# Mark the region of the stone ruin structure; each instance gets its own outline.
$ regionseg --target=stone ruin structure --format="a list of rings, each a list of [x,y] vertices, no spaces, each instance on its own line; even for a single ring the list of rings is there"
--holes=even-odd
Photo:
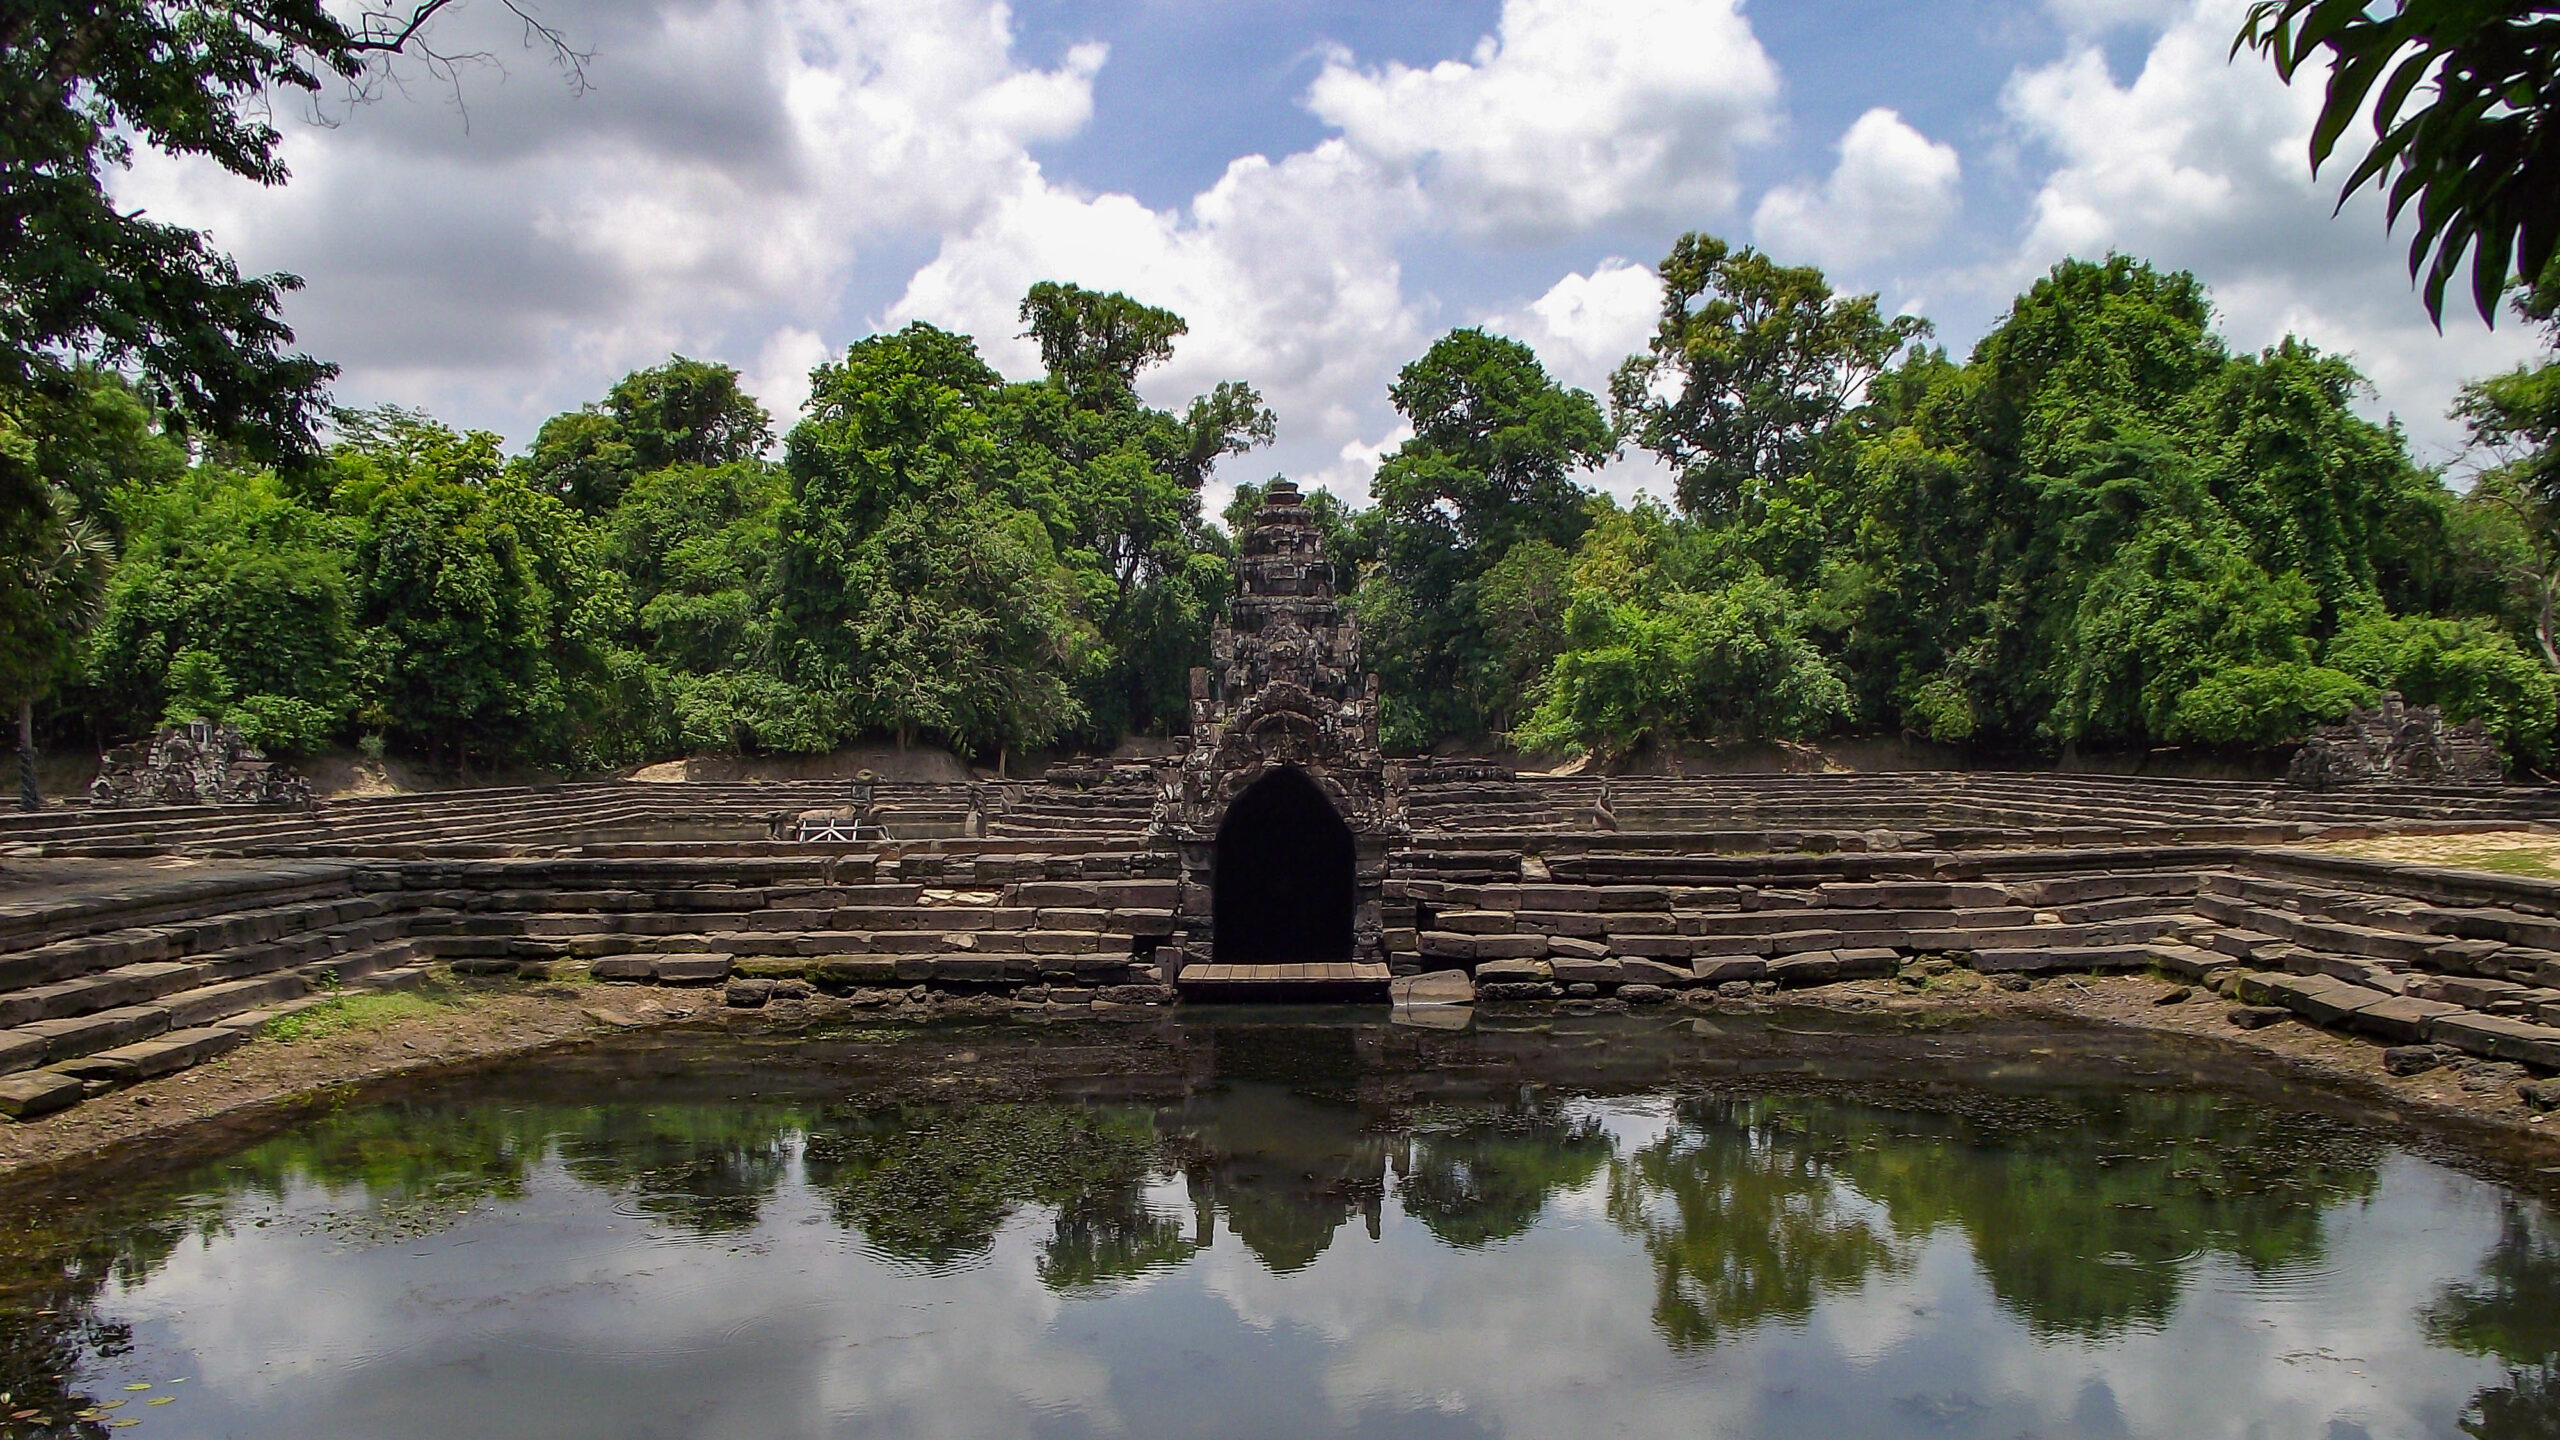
[[[1278,486],[1242,542],[1242,593],[1196,686],[1196,739],[1179,758],[1076,761],[1029,781],[582,782],[349,798],[301,809],[240,806],[292,783],[215,727],[188,727],[110,761],[105,795],[236,803],[153,810],[69,809],[0,815],[0,858],[204,855],[223,865],[147,867],[1,912],[0,1117],[27,1118],[201,1063],[343,990],[552,978],[571,968],[599,982],[693,988],[686,1014],[764,1016],[789,1030],[829,1015],[1072,1017],[1202,1000],[1372,1000],[1409,1028],[1464,1030],[1482,1007],[1741,1009],[1846,983],[1851,1006],[1962,971],[2009,991],[2065,974],[2163,975],[2232,1000],[2235,1026],[2290,1018],[2384,1046],[2385,1067],[2445,1068],[2560,1109],[2560,881],[2326,853],[2299,841],[2560,825],[2560,786],[2392,783],[2319,791],[2266,782],[1991,771],[1697,776],[1522,774],[1478,757],[1380,759],[1375,698],[1299,495]],[[2385,774],[2484,775],[2485,742],[2393,702],[2350,733]]]
[[[1169,980],[1189,964],[1247,965],[1384,961],[1380,911],[1389,853],[1404,831],[1378,739],[1378,684],[1362,667],[1357,628],[1336,597],[1320,531],[1294,483],[1277,479],[1239,540],[1239,592],[1212,637],[1212,666],[1191,671],[1191,746],[1163,775],[1151,836],[1180,851],[1182,879],[1176,933],[1163,953]]]
[[[1239,540],[1239,592],[1192,684],[1192,739],[1174,760],[1117,756],[1056,765],[1038,780],[573,783],[365,797],[287,810],[308,788],[222,727],[195,724],[107,758],[99,805],[194,803],[190,810],[0,813],[0,856],[225,856],[219,868],[174,867],[2,912],[0,1117],[25,1118],[202,1062],[344,989],[549,978],[569,966],[600,982],[698,988],[702,1014],[767,1014],[781,1027],[832,1014],[1064,1016],[1198,1000],[1371,1000],[1412,1028],[1464,1030],[1479,1007],[1756,1009],[1779,995],[1854,983],[1920,988],[1960,970],[2008,991],[2064,974],[2164,975],[2233,1000],[2237,1026],[2291,1018],[2377,1043],[2400,1074],[2441,1065],[2560,1109],[2560,882],[2323,853],[2298,841],[2560,824],[2560,785],[2501,785],[2486,735],[2393,696],[2306,744],[2294,784],[1992,771],[1691,776],[1527,774],[1472,756],[1383,759],[1376,691],[1301,494],[1278,482]]]
[[[2408,706],[2398,692],[2385,692],[2377,709],[2352,708],[2343,723],[2317,727],[2291,760],[2286,779],[2297,788],[2320,791],[2373,782],[2498,785],[2505,780],[2506,764],[2481,721],[2447,725],[2438,706]]]
[[[104,807],[135,805],[248,805],[278,807],[309,807],[314,799],[309,781],[290,766],[271,760],[247,742],[235,726],[197,719],[183,725],[163,727],[150,742],[113,748],[102,755],[100,772],[88,788],[90,805]]]

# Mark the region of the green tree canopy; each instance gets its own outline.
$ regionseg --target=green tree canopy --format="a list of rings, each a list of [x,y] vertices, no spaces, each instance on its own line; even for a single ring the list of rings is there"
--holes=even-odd
[[[1832,428],[1861,398],[1865,385],[1930,328],[1916,316],[1883,317],[1874,295],[1836,296],[1817,268],[1781,266],[1756,250],[1693,231],[1680,237],[1660,267],[1664,291],[1660,319],[1646,354],[1625,361],[1611,380],[1611,404],[1619,429],[1674,469],[1679,507],[1693,518],[1714,521],[1754,516],[1776,486],[1814,470],[1817,450]]]
[[[963,748],[1037,746],[1070,729],[1083,718],[1069,686],[1089,656],[1073,577],[1058,560],[1042,516],[1014,502],[1020,492],[998,421],[1002,382],[967,339],[921,323],[855,343],[842,362],[819,366],[805,417],[786,440],[792,494],[782,534],[781,602],[793,645],[784,673],[832,697],[839,739],[871,726],[906,740],[925,733]]]
[[[504,760],[556,757],[594,765],[620,758],[634,666],[612,640],[628,626],[627,597],[617,578],[598,563],[596,537],[575,511],[513,477],[500,459],[496,436],[484,432],[458,433],[414,412],[375,410],[340,417],[341,440],[332,449],[336,506],[361,526],[353,562],[367,638],[362,720],[429,753]]]
[[[672,466],[723,466],[761,456],[773,441],[770,417],[740,386],[738,373],[729,366],[677,356],[664,365],[633,372],[614,384],[603,403],[553,417],[543,425],[524,464],[528,483],[591,515],[608,511],[636,477]]]
[[[2342,363],[2291,340],[2255,357],[2231,357],[2211,329],[2209,301],[2195,279],[2120,257],[2063,263],[2024,295],[1960,368],[1925,360],[1888,384],[1901,415],[1860,442],[1855,554],[1844,657],[1859,682],[1862,710],[1940,739],[2041,747],[2141,744],[2158,737],[2288,733],[2357,692],[2327,676],[2262,677],[2251,691],[2220,682],[2190,725],[2177,721],[2184,695],[2231,669],[2306,664],[2346,616],[2433,600],[2451,566],[2442,548],[2446,492],[2409,462],[2399,436],[2351,413],[2358,380]],[[2282,696],[2295,713],[2264,726],[2231,713],[2240,695]]]
[[[287,751],[310,751],[339,738],[352,713],[360,661],[359,603],[347,559],[357,550],[357,527],[350,519],[303,506],[269,471],[205,466],[168,485],[135,485],[118,492],[118,512],[126,537],[124,558],[106,592],[104,616],[86,646],[88,676],[105,710],[144,721],[220,720],[238,724],[251,742]]]
[[[1145,305],[1117,292],[1097,292],[1057,281],[1035,282],[1020,305],[1020,317],[1027,327],[1025,334],[1037,341],[1044,368],[1053,382],[1084,402],[1110,407],[1134,389],[1139,373],[1170,358],[1174,340],[1188,332],[1185,320],[1169,311]]]
[[[1402,370],[1389,395],[1415,433],[1383,462],[1371,486],[1377,503],[1367,535],[1351,544],[1376,559],[1355,611],[1371,629],[1370,655],[1391,697],[1385,722],[1390,742],[1415,747],[1440,734],[1506,729],[1532,703],[1521,685],[1525,651],[1562,628],[1562,590],[1530,581],[1521,566],[1505,573],[1499,639],[1490,630],[1484,583],[1518,547],[1535,543],[1551,558],[1571,549],[1588,526],[1588,491],[1574,477],[1605,462],[1616,445],[1594,397],[1553,381],[1527,345],[1471,328],[1452,331]]]

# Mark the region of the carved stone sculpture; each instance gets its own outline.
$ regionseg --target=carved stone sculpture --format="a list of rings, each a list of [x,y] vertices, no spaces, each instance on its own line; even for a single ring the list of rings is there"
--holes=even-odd
[[[2507,768],[2496,744],[2478,720],[2447,726],[2438,707],[2410,707],[2397,692],[2385,692],[2376,710],[2352,709],[2341,724],[2318,726],[2290,761],[2287,779],[2295,787],[2318,791],[2374,782],[2495,785],[2502,782]]]
[[[250,805],[306,808],[314,801],[309,781],[289,766],[271,760],[245,741],[235,726],[200,720],[164,728],[148,743],[114,748],[101,756],[101,770],[88,789],[93,806],[156,805]]]

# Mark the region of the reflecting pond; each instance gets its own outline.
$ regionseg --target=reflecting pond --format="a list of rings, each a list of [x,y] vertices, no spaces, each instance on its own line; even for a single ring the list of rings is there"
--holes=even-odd
[[[2448,1158],[2344,1096],[2277,1085],[2239,1061],[2130,1037],[1992,1027],[1924,1033],[1800,1021],[1617,1019],[1441,1034],[1333,1018],[1203,1014],[1124,1024],[760,1037],[660,1034],[435,1080],[8,1194],[0,1263],[0,1434],[247,1436],[2159,1436],[2550,1436],[2560,1431],[2560,1234],[2530,1163]]]

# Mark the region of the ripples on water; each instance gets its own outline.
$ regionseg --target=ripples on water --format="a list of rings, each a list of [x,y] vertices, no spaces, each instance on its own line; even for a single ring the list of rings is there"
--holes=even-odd
[[[2548,1436],[2560,1432],[2560,1234],[2534,1200],[2404,1150],[2332,1099],[2286,1097],[2119,1038],[2104,1057],[1985,1035],[1971,1043],[1598,1021],[1573,1035],[1416,1035],[1382,1026],[1201,1019],[1117,1030],[817,1041],[638,1040],[343,1109],[194,1166],[91,1177],[84,1197],[15,1196],[0,1285],[0,1434],[248,1436],[1566,1436]]]

